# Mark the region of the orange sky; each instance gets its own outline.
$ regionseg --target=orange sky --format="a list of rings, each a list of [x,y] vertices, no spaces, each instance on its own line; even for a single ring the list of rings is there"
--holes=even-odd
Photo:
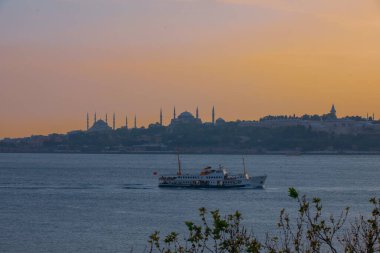
[[[177,106],[177,113],[186,110],[193,111],[199,105],[201,117],[205,120],[210,120],[211,107],[215,104],[217,116],[228,120],[243,119],[255,119],[268,114],[322,114],[330,109],[331,104],[335,103],[339,115],[364,115],[374,113],[380,117],[380,10],[380,1],[370,0],[332,0],[306,1],[284,0],[93,0],[33,0],[20,1],[0,0],[0,114],[2,119],[0,125],[0,137],[14,137],[55,132],[64,133],[70,130],[85,128],[85,114],[97,111],[99,116],[116,111],[118,126],[123,124],[125,115],[131,119],[137,114],[139,126],[158,120],[160,106],[164,109],[165,123],[170,121],[173,105]]]

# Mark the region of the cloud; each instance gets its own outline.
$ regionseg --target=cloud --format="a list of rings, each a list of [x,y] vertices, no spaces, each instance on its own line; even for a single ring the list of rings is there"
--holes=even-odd
[[[262,8],[270,9],[274,11],[286,13],[301,17],[305,22],[309,19],[318,19],[324,22],[339,26],[345,29],[376,29],[380,28],[380,0],[374,0],[359,1],[355,0],[333,0],[335,1],[327,0],[310,1],[292,0],[216,0],[216,1],[227,4],[256,6]]]

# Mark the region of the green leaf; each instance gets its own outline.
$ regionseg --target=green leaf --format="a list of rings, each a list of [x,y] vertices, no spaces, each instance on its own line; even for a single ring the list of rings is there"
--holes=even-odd
[[[289,187],[288,194],[289,192],[289,197],[293,198],[294,199],[298,198],[299,195],[295,188],[291,187],[290,189]]]

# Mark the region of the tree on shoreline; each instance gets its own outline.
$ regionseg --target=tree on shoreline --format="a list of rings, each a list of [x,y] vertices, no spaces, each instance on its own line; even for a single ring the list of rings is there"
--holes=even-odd
[[[322,203],[319,198],[308,199],[305,195],[301,196],[294,188],[289,188],[289,196],[297,201],[298,207],[297,219],[290,221],[289,214],[282,208],[279,219],[277,224],[278,230],[278,236],[272,236],[267,234],[265,242],[261,242],[241,224],[242,216],[238,211],[232,214],[222,217],[218,210],[209,212],[204,208],[199,208],[200,223],[185,222],[188,232],[187,236],[182,239],[178,233],[172,232],[161,239],[159,231],[154,232],[149,239],[149,252],[174,253],[196,253],[200,252],[223,253],[238,253],[242,252],[253,253],[265,252],[272,253],[286,253],[297,252],[301,253],[324,252],[371,253],[380,252],[380,199],[373,198],[369,200],[372,205],[372,212],[368,218],[362,216],[355,218],[353,222],[345,226],[349,211],[348,207],[341,211],[338,217],[331,216],[326,217],[323,212]]]

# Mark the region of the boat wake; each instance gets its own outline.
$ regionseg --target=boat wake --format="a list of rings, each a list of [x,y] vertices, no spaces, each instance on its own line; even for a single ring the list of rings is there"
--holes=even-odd
[[[9,186],[0,186],[0,189],[5,189],[24,190],[77,190],[96,189],[100,189],[100,187],[96,186],[48,186],[50,185],[44,186],[35,186],[31,185],[21,186],[11,186],[7,185]]]
[[[153,189],[153,187],[150,187],[146,185],[142,184],[124,184],[122,188],[125,189]]]

